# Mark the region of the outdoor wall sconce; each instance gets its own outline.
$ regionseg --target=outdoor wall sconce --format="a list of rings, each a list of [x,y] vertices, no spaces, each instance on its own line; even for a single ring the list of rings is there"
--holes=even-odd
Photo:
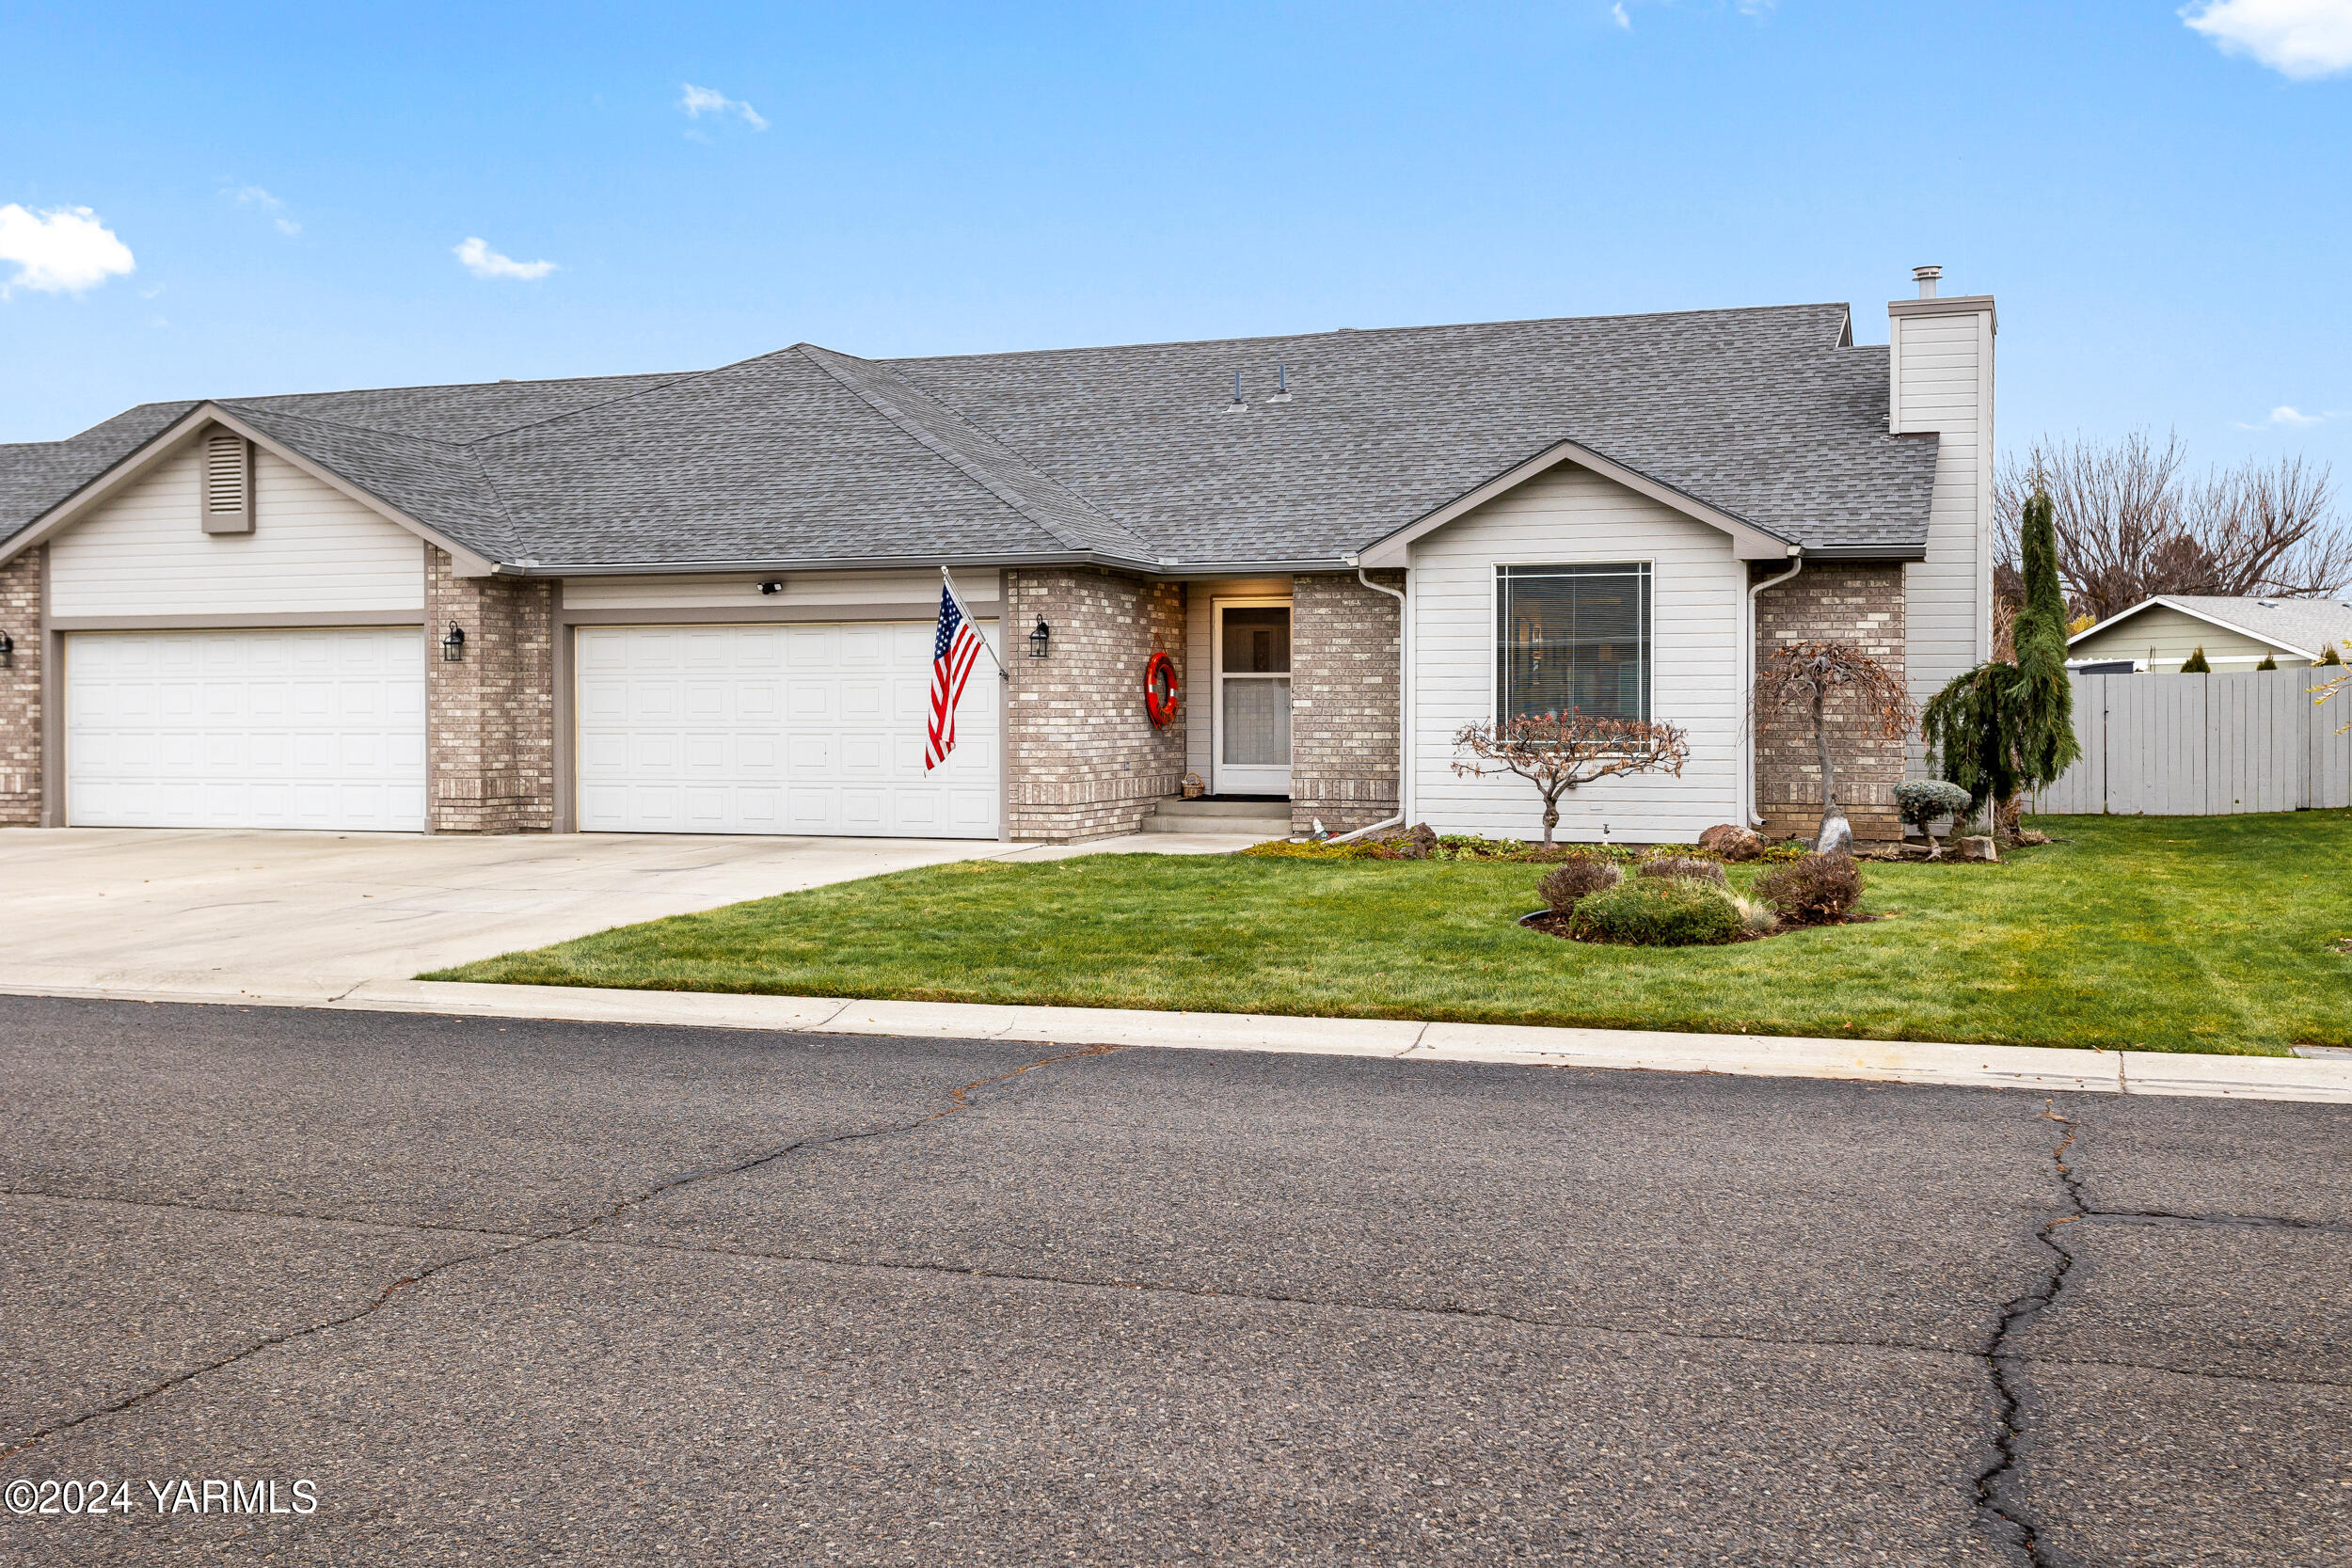
[[[463,628],[453,621],[440,643],[443,659],[448,662],[459,662],[463,660],[466,638]]]
[[[1027,636],[1029,657],[1041,659],[1048,657],[1051,634],[1050,627],[1041,615],[1034,628]]]
[[[0,631],[0,668],[12,668],[13,643],[12,638],[4,631]]]

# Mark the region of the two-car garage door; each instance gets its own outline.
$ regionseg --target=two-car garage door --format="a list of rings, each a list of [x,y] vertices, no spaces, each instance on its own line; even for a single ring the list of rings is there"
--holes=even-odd
[[[585,626],[575,631],[579,826],[584,831],[670,832],[993,838],[999,823],[997,679],[985,657],[975,671],[958,712],[958,747],[943,767],[927,773],[922,765],[935,627],[929,621],[675,626]]]

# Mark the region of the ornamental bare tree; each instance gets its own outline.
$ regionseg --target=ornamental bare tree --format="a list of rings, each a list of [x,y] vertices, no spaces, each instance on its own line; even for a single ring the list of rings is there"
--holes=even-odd
[[[1451,765],[1456,775],[1481,777],[1512,773],[1532,783],[1543,800],[1543,843],[1550,846],[1559,818],[1558,801],[1562,794],[1603,778],[1656,771],[1679,776],[1688,756],[1687,734],[1678,726],[1656,721],[1592,717],[1573,710],[1466,724],[1454,736],[1458,758]]]
[[[1916,710],[1900,678],[1852,644],[1825,641],[1808,641],[1780,645],[1761,661],[1756,680],[1754,703],[1756,720],[1791,709],[1808,715],[1820,767],[1823,812],[1815,845],[1817,852],[1827,853],[1851,847],[1851,831],[1837,800],[1831,703],[1853,706],[1860,732],[1893,741],[1904,739],[1916,721]]]
[[[2073,610],[2105,619],[2157,594],[2310,596],[2333,594],[2352,579],[2352,533],[2339,513],[2330,471],[2292,455],[2192,476],[2177,435],[2157,445],[2145,432],[2133,432],[2111,445],[2039,439],[2022,457],[2004,463],[1996,483],[1996,598],[2023,602],[2022,540],[2026,503],[2045,493],[2053,506],[2058,565]]]

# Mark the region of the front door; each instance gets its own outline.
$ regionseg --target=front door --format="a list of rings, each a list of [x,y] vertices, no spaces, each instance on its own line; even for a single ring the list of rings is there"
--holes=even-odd
[[[1215,601],[1216,683],[1214,789],[1219,794],[1289,796],[1291,785],[1291,602],[1274,599],[1235,599]]]

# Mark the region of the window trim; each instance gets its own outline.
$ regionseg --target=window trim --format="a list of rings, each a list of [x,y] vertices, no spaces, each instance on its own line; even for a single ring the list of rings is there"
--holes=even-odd
[[[1503,622],[1503,590],[1507,570],[1569,567],[1638,567],[1646,589],[1643,604],[1644,638],[1647,650],[1642,721],[1655,721],[1658,710],[1657,679],[1658,614],[1655,601],[1660,564],[1655,554],[1610,553],[1582,559],[1553,554],[1525,559],[1490,559],[1488,576],[1489,600],[1486,624],[1489,629],[1489,654],[1486,661],[1489,686],[1486,709],[1491,723],[1503,723],[1503,665],[1506,655]]]

